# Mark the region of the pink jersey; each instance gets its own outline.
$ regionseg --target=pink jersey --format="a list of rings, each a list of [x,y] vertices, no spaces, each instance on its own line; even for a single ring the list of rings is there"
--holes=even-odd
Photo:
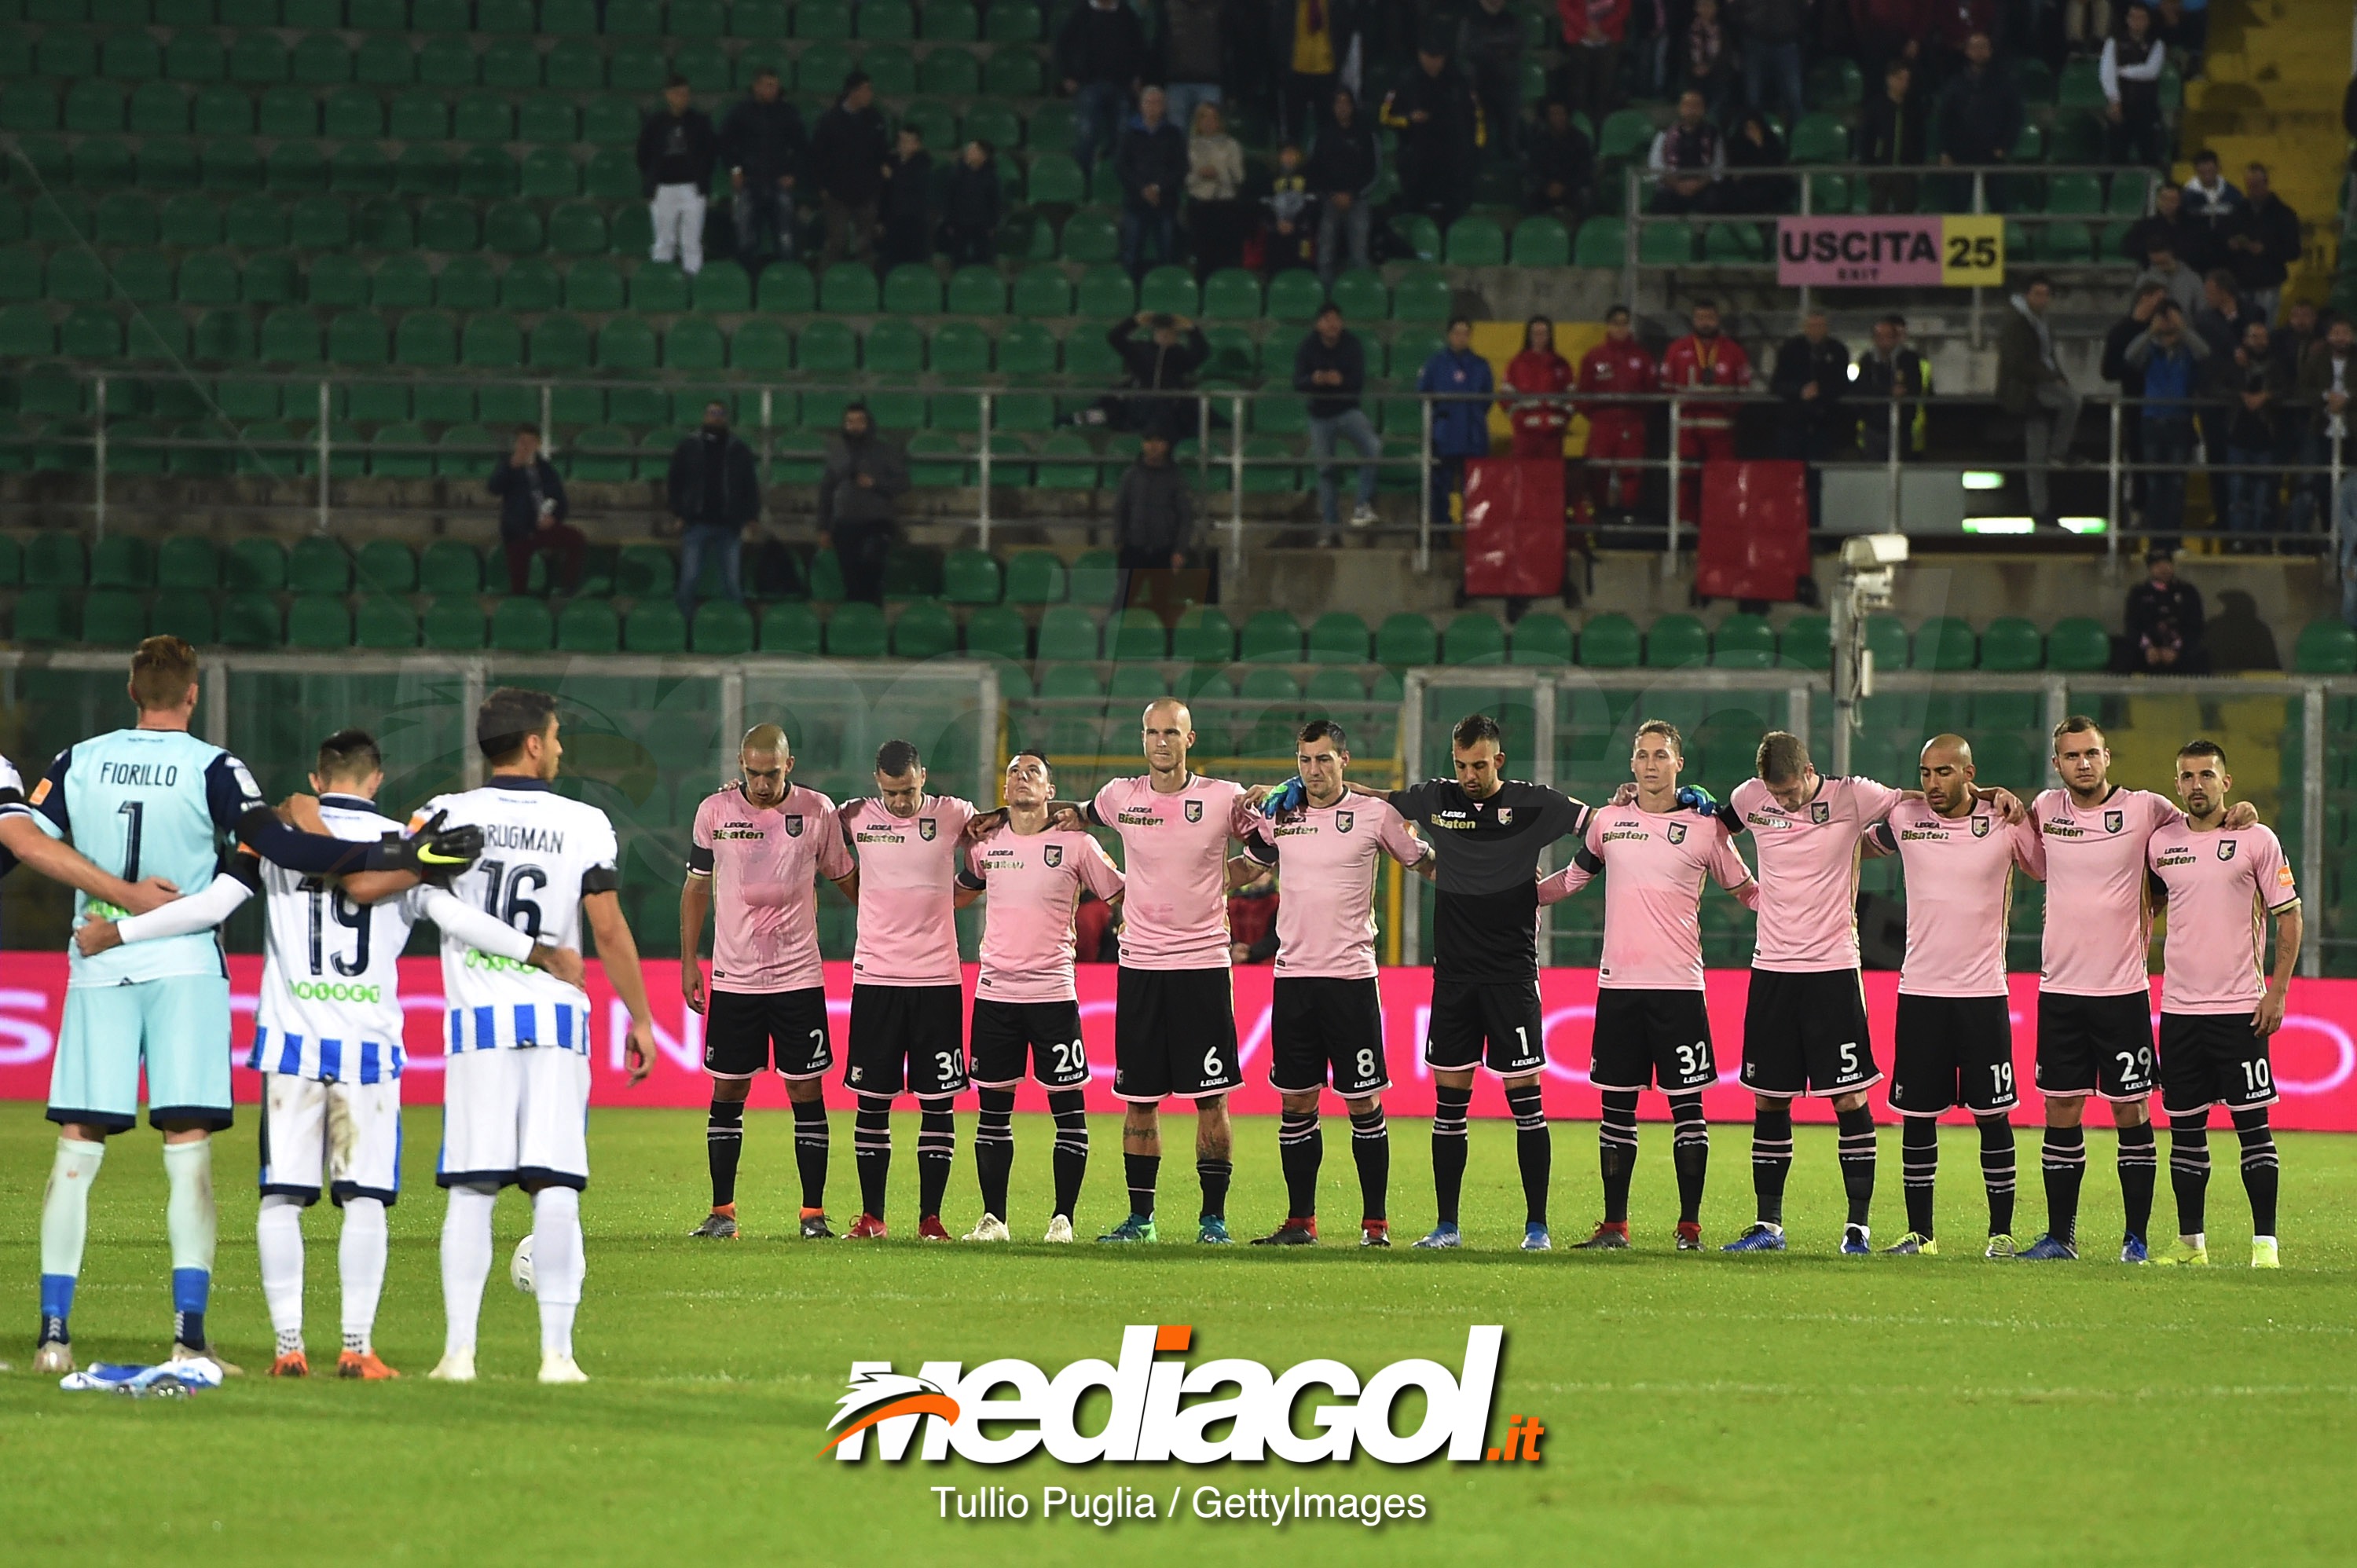
[[[856,983],[904,986],[956,985],[962,979],[954,917],[954,881],[961,856],[961,834],[976,811],[964,800],[922,796],[913,817],[897,817],[874,798],[847,801],[840,811],[843,836],[857,853],[860,875],[854,969]]]
[[[2181,819],[2153,832],[2147,854],[2149,866],[2168,889],[2162,1010],[2171,1014],[2242,1015],[2255,1011],[2265,991],[2266,918],[2299,904],[2294,875],[2276,836],[2264,825],[2237,830],[2197,831]]]
[[[1899,854],[1905,874],[1907,934],[1900,992],[1926,997],[1977,997],[2007,995],[2006,949],[2012,869],[2017,865],[2035,878],[2043,873],[2037,835],[2028,822],[2010,825],[1986,802],[1976,802],[1964,817],[1944,818],[1923,800],[1902,800],[1872,832],[1882,847]]]
[[[987,892],[976,997],[1019,1003],[1074,1001],[1074,914],[1083,887],[1107,902],[1123,895],[1124,879],[1095,839],[1084,832],[1051,828],[1031,835],[1003,829],[969,846],[961,884]]]
[[[1281,881],[1276,921],[1279,947],[1273,967],[1280,977],[1367,979],[1377,975],[1373,894],[1380,856],[1385,852],[1405,865],[1416,865],[1432,850],[1410,830],[1404,817],[1379,796],[1345,794],[1332,808],[1306,806],[1297,817],[1277,822],[1262,816],[1244,843],[1254,859],[1278,865]]]
[[[2041,792],[2031,807],[2047,867],[2047,893],[2040,990],[2064,994],[2116,995],[2147,991],[2150,910],[2146,882],[2147,851],[2153,832],[2182,822],[2182,812],[2158,794],[2115,787],[2094,808],[2079,809],[2066,789]]]
[[[1258,815],[1245,801],[1243,786],[1189,774],[1182,790],[1157,793],[1150,775],[1114,779],[1103,787],[1090,804],[1097,822],[1114,830],[1122,840],[1126,889],[1120,942],[1122,965],[1138,970],[1226,969],[1230,964],[1225,875],[1229,840],[1246,836]]]
[[[694,818],[688,871],[713,880],[715,913],[713,989],[734,993],[768,993],[819,987],[823,983],[817,934],[815,877],[842,878],[855,868],[843,841],[834,803],[823,793],[793,785],[778,807],[763,811],[747,803],[739,786],[732,785],[705,798]]]
[[[1706,874],[1739,897],[1748,907],[1758,908],[1758,888],[1723,820],[1684,811],[1668,813],[1645,812],[1633,805],[1599,807],[1590,814],[1582,851],[1572,864],[1540,882],[1540,904],[1555,903],[1583,886],[1599,868],[1606,873],[1604,936],[1598,983],[1601,989],[1701,991],[1705,986],[1698,910]]]
[[[1855,912],[1860,839],[1864,830],[1888,814],[1902,799],[1900,791],[1866,779],[1824,777],[1813,796],[1793,812],[1780,807],[1763,779],[1748,779],[1734,789],[1727,804],[1753,836],[1761,894],[1753,968],[1773,972],[1814,972],[1858,968]]]

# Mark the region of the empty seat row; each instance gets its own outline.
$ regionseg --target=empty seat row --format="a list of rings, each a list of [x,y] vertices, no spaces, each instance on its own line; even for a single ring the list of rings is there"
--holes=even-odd
[[[176,27],[300,28],[430,34],[546,34],[559,37],[794,38],[798,39],[1028,43],[1043,35],[1043,6],[1028,0],[22,0],[5,14],[45,25],[91,23],[131,28],[154,24]]]

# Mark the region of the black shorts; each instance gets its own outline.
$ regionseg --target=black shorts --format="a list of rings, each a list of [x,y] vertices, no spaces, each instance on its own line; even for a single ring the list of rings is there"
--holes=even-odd
[[[1596,1089],[1628,1091],[1657,1087],[1668,1094],[1695,1093],[1715,1084],[1717,1077],[1703,992],[1664,989],[1599,989],[1595,1011],[1589,1078]]]
[[[759,993],[710,990],[705,1026],[704,1068],[715,1079],[748,1079],[771,1065],[784,1079],[800,1079],[822,1076],[833,1067],[825,994],[823,986],[792,991]]]
[[[2222,1103],[2231,1112],[2271,1106],[2279,1097],[2273,1083],[2268,1037],[2252,1032],[2252,1014],[2210,1015],[2174,1015],[2164,1012],[2160,1018],[2159,1048],[2164,1109],[2171,1115],[2197,1112]]]
[[[1315,1092],[1329,1081],[1336,1093],[1347,1099],[1364,1099],[1390,1087],[1386,1068],[1379,983],[1375,978],[1279,977],[1273,983],[1271,1085],[1281,1092]]]
[[[1020,1082],[1028,1071],[1043,1087],[1056,1090],[1084,1087],[1090,1076],[1077,1001],[1023,1003],[977,996],[974,1002],[969,1034],[970,1078],[977,1087],[1009,1089]]]
[[[1429,1067],[1443,1070],[1469,1069],[1484,1063],[1500,1077],[1523,1076],[1539,1071],[1544,1064],[1544,1018],[1535,981],[1496,983],[1446,981],[1435,978],[1424,1057]]]
[[[1118,966],[1114,1094],[1125,1101],[1153,1105],[1170,1096],[1197,1099],[1223,1095],[1242,1085],[1231,972],[1225,967],[1186,970],[1147,970]]]
[[[852,996],[846,1085],[859,1093],[891,1097],[903,1091],[927,1098],[955,1094],[966,1088],[962,1036],[963,993],[958,985],[898,986],[855,983]]]
[[[1976,1116],[2009,1111],[2018,1102],[2012,1052],[2009,998],[2003,996],[1938,997],[1901,994],[1898,996],[1890,1105],[1902,1114],[1935,1116],[1960,1103]]]
[[[2145,991],[2117,995],[2099,996],[2041,993],[2039,1000],[2035,1087],[2048,1098],[2097,1094],[2111,1101],[2146,1100],[2157,1085],[2149,995]]]
[[[1836,1096],[1860,1091],[1881,1079],[1872,1052],[1860,975],[1857,970],[1796,972],[1753,969],[1750,975],[1744,1032],[1742,1087],[1770,1097]]]

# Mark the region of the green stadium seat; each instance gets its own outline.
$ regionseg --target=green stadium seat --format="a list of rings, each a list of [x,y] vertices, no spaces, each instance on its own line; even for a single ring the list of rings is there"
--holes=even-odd
[[[554,645],[557,651],[593,654],[612,654],[620,649],[620,622],[616,609],[608,600],[586,598],[576,598],[556,617],[554,626]],[[504,601],[500,608],[503,613],[509,605],[520,601]],[[528,600],[520,602],[537,603],[541,601]]]
[[[251,593],[232,595],[222,606],[218,633],[222,643],[232,648],[266,649],[280,647],[284,639],[284,626],[277,603],[266,595]]]
[[[1028,659],[1028,628],[1020,614],[1010,607],[994,605],[976,609],[966,623],[964,642],[968,654],[1020,663]]]
[[[1094,660],[1099,655],[1099,635],[1096,623],[1086,610],[1075,605],[1052,605],[1046,609],[1038,626],[1038,659],[1043,662]]]
[[[1393,317],[1399,321],[1445,322],[1454,311],[1454,292],[1447,274],[1436,269],[1415,270],[1403,276],[1393,292]]]
[[[315,650],[343,649],[352,646],[352,615],[341,599],[328,595],[303,595],[294,598],[288,609],[285,639],[289,647]]]
[[[158,594],[147,608],[146,634],[176,636],[201,648],[218,641],[218,627],[210,593],[186,589],[167,589]]]
[[[1953,618],[1937,618],[1925,621],[1916,632],[1913,644],[1913,667],[1920,670],[1953,671],[1973,669],[1978,661],[1978,640],[1967,624]]]
[[[1373,655],[1376,661],[1394,671],[1439,662],[1439,637],[1430,619],[1418,612],[1402,611],[1389,614],[1375,629]]]
[[[888,638],[883,613],[876,605],[862,603],[839,604],[825,628],[825,652],[832,658],[877,659],[886,656]]]
[[[1448,665],[1497,664],[1505,662],[1505,628],[1496,618],[1482,612],[1466,611],[1453,617],[1442,633],[1442,660]]]
[[[1510,650],[1508,662],[1518,665],[1562,667],[1572,664],[1576,640],[1569,623],[1555,614],[1536,613],[1525,615],[1509,628]]]
[[[1167,629],[1152,609],[1135,607],[1122,610],[1106,625],[1104,636],[1106,656],[1112,660],[1134,661],[1159,661],[1168,657],[1168,638]]]
[[[1034,550],[1014,553],[1006,561],[1005,600],[1011,605],[1049,605],[1063,602],[1068,591],[1066,569],[1061,560],[1049,552]]]
[[[1136,306],[1143,311],[1193,317],[1202,313],[1200,293],[1193,275],[1187,268],[1174,265],[1160,265],[1150,269],[1140,282]]]
[[[2046,667],[2052,670],[2074,672],[2097,672],[2108,669],[2111,659],[2111,639],[2100,623],[2084,617],[2065,618],[2055,623],[2047,633]]]
[[[420,559],[418,575],[421,590],[436,597],[477,594],[482,587],[482,558],[473,546],[454,539],[440,539],[428,542]]]
[[[1640,665],[1642,641],[1637,628],[1629,618],[1615,611],[1590,617],[1581,628],[1578,644],[1579,661],[1582,667],[1603,669],[1631,669]]]
[[[1570,264],[1572,254],[1572,234],[1561,220],[1547,215],[1526,216],[1516,224],[1512,235],[1512,261],[1518,267],[1559,267]]]
[[[2044,639],[2033,623],[2020,618],[2007,617],[1992,621],[1980,638],[1980,666],[1988,671],[2014,672],[2035,671],[2044,666]]]
[[[1763,617],[1738,613],[1723,621],[1713,637],[1711,662],[1716,667],[1761,670],[1774,668],[1777,661],[1777,642],[1775,634]]]
[[[1805,114],[1792,130],[1790,160],[1795,164],[1838,164],[1849,161],[1851,149],[1848,128],[1836,114],[1819,112]]]
[[[1446,259],[1451,265],[1472,266],[1496,266],[1504,264],[1506,258],[1506,239],[1504,230],[1495,219],[1478,215],[1469,215],[1456,220],[1449,228],[1447,238]]]
[[[2304,626],[2296,643],[2294,670],[2304,674],[2346,674],[2357,671],[2357,631],[2338,620],[2319,619]]]
[[[1115,265],[1097,265],[1084,269],[1076,292],[1075,312],[1082,317],[1114,320],[1131,314],[1137,308],[1136,289],[1127,274]]]
[[[1200,666],[1224,666],[1235,659],[1236,633],[1226,614],[1215,607],[1192,606],[1183,612],[1172,632],[1171,657]]]
[[[99,540],[89,552],[88,582],[92,588],[135,589],[151,586],[154,579],[154,565],[146,541],[137,537],[116,534]]]
[[[501,599],[491,615],[490,646],[498,652],[548,652],[554,645],[555,625],[547,602],[537,598],[518,596]],[[576,601],[574,609],[596,601]],[[602,650],[612,651],[610,642]]]
[[[1672,615],[1657,618],[1647,633],[1645,664],[1650,669],[1675,669],[1705,664],[1708,661],[1709,638],[1701,622],[1690,615]]]
[[[1255,613],[1246,622],[1242,631],[1239,658],[1245,663],[1295,663],[1303,660],[1303,633],[1290,611],[1273,609]]]
[[[807,604],[791,603],[770,606],[762,616],[759,628],[759,648],[762,652],[815,656],[821,652],[823,632],[815,612]]]
[[[687,624],[674,601],[660,597],[637,601],[623,624],[622,647],[632,654],[656,656],[686,652],[688,639]]]
[[[1792,619],[1779,636],[1778,645],[1780,661],[1782,667],[1825,671],[1831,664],[1830,620],[1823,615],[1803,615]]]
[[[145,632],[145,618],[139,595],[119,590],[96,590],[87,595],[82,605],[81,640],[87,644],[126,646],[136,643]]]
[[[1317,664],[1361,664],[1368,660],[1370,633],[1361,617],[1347,611],[1332,611],[1317,618],[1308,629],[1307,642],[1307,661]]]
[[[1270,319],[1290,324],[1309,322],[1318,313],[1326,302],[1326,291],[1313,272],[1297,268],[1278,273],[1270,282],[1265,312]],[[1346,308],[1346,317],[1359,318]]]

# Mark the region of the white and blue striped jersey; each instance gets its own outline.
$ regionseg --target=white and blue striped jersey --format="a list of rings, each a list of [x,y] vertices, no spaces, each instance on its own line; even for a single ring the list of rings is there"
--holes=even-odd
[[[202,891],[217,875],[223,840],[234,838],[240,817],[265,803],[248,768],[231,754],[178,730],[121,729],[61,751],[27,799],[37,819],[52,838],[70,837],[81,854],[132,883],[157,875],[172,881],[185,897]],[[224,969],[217,935],[207,930],[114,948],[90,959],[70,949],[70,987],[102,986],[177,976],[221,974]],[[125,912],[76,891],[74,918],[120,918]]]
[[[497,776],[482,788],[432,799],[413,817],[412,829],[446,811],[447,827],[480,826],[485,843],[480,857],[450,883],[454,897],[552,946],[584,950],[581,901],[586,894],[618,891],[619,843],[608,818],[593,806],[557,794],[541,780]],[[583,993],[539,969],[481,952],[445,932],[442,947],[447,1052],[548,1046],[588,1054],[588,1007]]]
[[[0,755],[0,816],[12,813],[31,815],[30,810],[24,802],[21,775],[11,761],[4,755]],[[4,848],[0,848],[0,876],[5,876],[16,865],[16,857]]]

